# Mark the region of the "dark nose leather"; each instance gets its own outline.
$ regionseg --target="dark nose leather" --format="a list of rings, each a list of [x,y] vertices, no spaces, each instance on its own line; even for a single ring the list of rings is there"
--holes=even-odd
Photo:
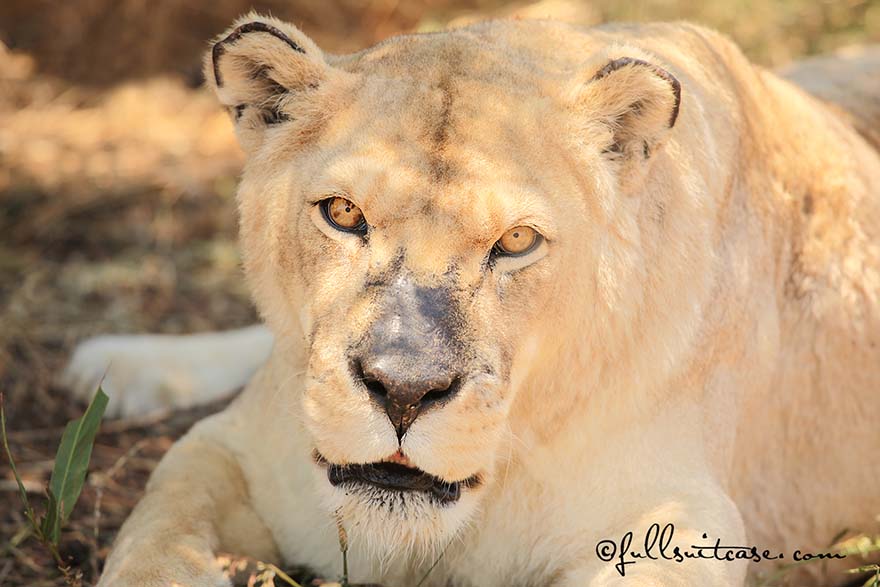
[[[355,376],[361,379],[376,401],[384,407],[400,439],[418,416],[430,407],[439,405],[453,396],[459,387],[460,373],[454,366],[464,360],[459,349],[457,312],[452,292],[441,287],[424,287],[413,282],[408,276],[398,274],[395,278],[382,285],[378,301],[382,310],[361,341],[352,358]]]
[[[408,357],[397,355],[382,355],[360,363],[364,384],[377,401],[383,406],[400,440],[417,417],[426,409],[451,397],[458,387],[458,378],[451,370],[433,369],[426,369],[413,365],[413,361]]]

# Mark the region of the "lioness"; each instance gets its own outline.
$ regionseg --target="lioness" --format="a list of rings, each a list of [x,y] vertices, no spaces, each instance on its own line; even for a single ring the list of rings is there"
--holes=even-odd
[[[217,40],[206,60],[206,77],[231,115],[248,159],[239,191],[242,248],[247,278],[270,331],[248,329],[219,351],[242,348],[245,368],[273,348],[267,362],[228,409],[201,422],[168,452],[118,537],[100,586],[226,585],[213,557],[219,550],[309,566],[329,577],[341,572],[337,525],[348,533],[350,579],[394,586],[742,586],[748,562],[724,554],[668,561],[642,538],[671,523],[670,547],[752,546],[778,563],[791,562],[795,551],[821,553],[841,529],[866,529],[880,509],[880,437],[876,423],[880,382],[880,158],[843,114],[747,61],[732,43],[716,33],[686,24],[581,28],[545,21],[496,21],[441,33],[398,36],[356,55],[328,56],[292,25],[250,14]]]

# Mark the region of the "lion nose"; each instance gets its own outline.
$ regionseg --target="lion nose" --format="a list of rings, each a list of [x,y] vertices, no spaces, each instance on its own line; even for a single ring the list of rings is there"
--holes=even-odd
[[[355,367],[364,384],[376,401],[383,406],[400,440],[418,416],[430,408],[440,405],[451,398],[458,390],[460,378],[450,370],[429,361],[416,362],[409,357],[382,355],[375,357],[363,357],[357,361]]]

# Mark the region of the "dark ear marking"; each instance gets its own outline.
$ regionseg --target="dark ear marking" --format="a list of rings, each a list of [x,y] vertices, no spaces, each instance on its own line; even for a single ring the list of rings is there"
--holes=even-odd
[[[681,97],[681,86],[679,81],[670,73],[664,69],[646,61],[639,59],[627,57],[623,57],[611,61],[604,66],[593,76],[592,80],[598,80],[617,70],[630,65],[635,65],[649,68],[653,73],[670,84],[674,95],[674,103],[668,124],[669,129],[673,127],[677,119],[679,112]]]
[[[264,123],[264,124],[271,125],[289,121],[291,118],[288,114],[275,109],[271,109],[273,110],[268,110],[261,113],[261,117]]]
[[[615,141],[608,146],[603,149],[602,152],[604,154],[618,154],[622,153],[622,146],[619,142]]]
[[[219,60],[226,51],[226,45],[233,43],[240,39],[245,34],[256,32],[260,32],[267,33],[283,41],[295,51],[304,54],[306,53],[304,49],[277,28],[269,24],[261,22],[252,22],[241,25],[237,28],[225,38],[215,44],[212,49],[212,64],[215,81],[218,88],[223,84],[221,75],[219,69]]]

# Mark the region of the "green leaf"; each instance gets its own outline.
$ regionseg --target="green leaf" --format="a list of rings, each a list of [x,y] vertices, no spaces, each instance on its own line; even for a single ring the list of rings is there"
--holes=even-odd
[[[25,509],[25,513],[32,526],[35,531],[37,530],[33,512],[28,500],[27,493],[22,480],[19,475],[8,444],[4,403],[4,396],[0,392],[0,434],[2,434],[2,441],[11,470],[18,485],[21,500]]]
[[[58,528],[67,521],[78,499],[84,484],[95,438],[109,398],[100,387],[82,417],[67,424],[57,452],[49,486],[50,505],[56,511],[48,513],[43,523],[51,521],[50,531]],[[57,532],[53,532],[52,540],[57,542]]]

